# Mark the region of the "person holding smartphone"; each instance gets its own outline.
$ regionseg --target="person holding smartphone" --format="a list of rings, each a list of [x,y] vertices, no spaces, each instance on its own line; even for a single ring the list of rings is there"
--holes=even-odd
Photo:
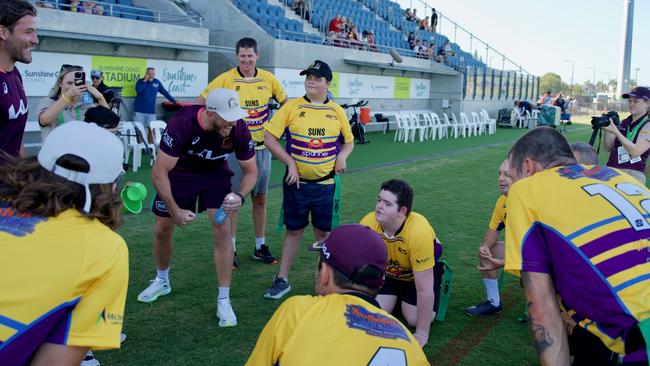
[[[38,122],[42,130],[41,135],[42,142],[54,128],[66,122],[74,120],[82,120],[87,110],[98,105],[109,108],[103,95],[94,87],[86,83],[86,77],[82,67],[64,64],[61,68],[60,72],[48,98],[41,100],[38,107]],[[95,105],[93,98],[98,101]]]

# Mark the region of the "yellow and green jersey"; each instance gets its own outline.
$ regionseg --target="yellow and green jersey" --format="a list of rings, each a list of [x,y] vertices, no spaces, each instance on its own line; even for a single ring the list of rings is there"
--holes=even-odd
[[[490,230],[497,231],[501,231],[505,226],[506,219],[507,213],[507,196],[501,195],[497,201],[494,208],[492,216],[490,222],[488,226]]]

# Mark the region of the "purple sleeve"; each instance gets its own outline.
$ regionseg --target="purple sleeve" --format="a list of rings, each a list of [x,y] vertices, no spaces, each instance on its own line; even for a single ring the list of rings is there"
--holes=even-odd
[[[179,158],[185,148],[188,132],[189,131],[184,131],[182,120],[176,117],[185,114],[179,111],[169,122],[163,133],[160,144],[160,150],[172,157]]]
[[[530,229],[524,238],[521,249],[522,257],[522,271],[531,272],[548,273],[552,272],[550,261],[550,257],[546,243],[546,235],[544,235],[544,230],[538,222]]]
[[[253,158],[255,155],[255,149],[254,151],[255,143],[252,141],[250,133],[248,128],[243,120],[239,120],[233,130],[235,135],[234,151],[238,160],[244,161]]]

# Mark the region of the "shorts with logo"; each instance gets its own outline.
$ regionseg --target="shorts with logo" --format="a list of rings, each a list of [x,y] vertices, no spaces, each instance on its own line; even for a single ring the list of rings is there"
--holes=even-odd
[[[250,194],[257,196],[258,195],[267,193],[271,174],[271,166],[272,154],[265,148],[255,148],[255,154],[258,172],[257,180]],[[227,160],[229,168],[233,171],[234,175],[232,178],[232,188],[233,192],[239,192],[240,188],[240,185],[243,173],[239,165],[235,154],[230,154]]]
[[[333,206],[334,200],[335,184],[307,183],[301,182],[298,189],[296,184],[288,185],[284,181],[283,186],[283,204],[284,224],[288,230],[299,230],[305,228],[309,223],[309,216],[311,212],[311,224],[319,230],[328,232],[331,231]]]
[[[398,300],[417,307],[417,292],[414,280],[410,281],[398,280],[390,277],[386,277],[385,282],[379,293],[381,295],[390,295],[397,296]],[[433,310],[437,312],[439,301],[442,277],[444,273],[444,266],[441,262],[436,262],[434,268],[434,294],[435,298]]]
[[[172,195],[176,203],[181,208],[195,212],[202,212],[208,209],[216,209],[221,206],[226,195],[231,192],[231,179],[232,173],[225,169],[216,174],[214,172],[206,173],[181,173],[170,172],[169,176]],[[156,216],[163,217],[170,217],[168,210],[165,204],[157,193],[152,204],[152,211]]]
[[[145,128],[149,128],[150,126],[151,121],[153,121],[157,119],[156,114],[151,114],[138,112],[134,112],[134,114],[133,118],[134,122],[140,122]]]

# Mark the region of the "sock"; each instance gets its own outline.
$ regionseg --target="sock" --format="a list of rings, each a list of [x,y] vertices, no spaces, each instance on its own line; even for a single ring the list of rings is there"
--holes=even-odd
[[[256,237],[255,240],[255,245],[257,250],[261,249],[261,246],[265,244],[265,237]]]
[[[231,239],[232,241],[233,251],[236,252],[236,238],[234,235]]]
[[[229,292],[230,288],[228,287],[218,287],[218,300],[229,299]]]
[[[162,270],[157,270],[157,277],[163,279],[167,282],[169,282],[169,268]]]
[[[487,299],[492,302],[492,305],[497,306],[501,305],[500,304],[500,299],[498,285],[498,280],[496,279],[491,279],[483,278],[483,282],[486,289]]]

